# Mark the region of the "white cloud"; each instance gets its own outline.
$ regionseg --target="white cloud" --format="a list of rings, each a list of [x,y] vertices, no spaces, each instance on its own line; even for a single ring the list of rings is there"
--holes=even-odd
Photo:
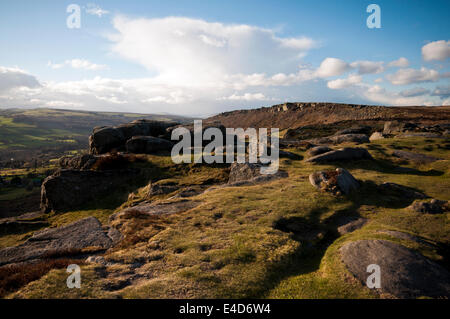
[[[65,63],[69,65],[73,68],[77,69],[94,70],[92,71],[105,69],[108,67],[105,65],[101,65],[89,62],[89,61],[82,59],[73,59],[65,62]]]
[[[81,69],[93,71],[103,70],[108,69],[108,66],[99,64],[96,64],[84,59],[70,59],[72,60],[67,60],[63,63],[56,63],[56,64],[49,61],[47,65],[48,66],[53,69],[59,69],[65,67],[63,66],[68,66],[75,69]]]
[[[77,107],[83,106],[83,104],[81,103],[70,102],[64,101],[49,101],[44,103],[45,106],[48,107],[62,108]],[[38,99],[36,99],[36,102],[41,103],[42,103],[42,101]]]
[[[362,76],[355,74],[351,74],[346,78],[338,79],[328,82],[327,85],[330,89],[339,90],[345,90],[353,96],[358,96],[369,101],[379,104],[386,105],[403,106],[426,105],[436,105],[436,103],[432,101],[426,96],[431,92],[423,88],[418,88],[396,92],[389,91],[379,85],[373,85],[362,82]]]
[[[409,62],[408,59],[404,58],[405,57],[400,57],[399,59],[392,61],[389,64],[388,62],[388,67],[398,67],[402,68],[407,67],[409,66]]]
[[[101,18],[104,15],[108,14],[110,12],[106,10],[104,10],[99,6],[95,4],[91,3],[89,4],[88,4],[86,9],[86,13],[93,15],[95,15]]]
[[[359,74],[376,74],[384,72],[385,68],[384,66],[384,62],[380,61],[356,61],[352,63],[349,65],[353,68],[357,68]]]
[[[336,79],[328,82],[327,84],[328,88],[333,89],[341,89],[345,88],[358,84],[362,82],[362,77],[359,75],[355,74],[351,74],[346,78]]]
[[[246,76],[257,74],[265,74],[269,77],[274,74],[291,72],[296,69],[301,57],[318,44],[308,37],[286,38],[279,37],[274,30],[261,28],[257,26],[216,23],[208,22],[203,20],[179,17],[170,17],[158,19],[131,19],[119,16],[112,21],[117,33],[108,37],[113,43],[113,51],[120,56],[137,63],[156,73],[160,83],[174,85],[209,86],[214,84],[219,85],[228,78],[235,77],[238,73]]]
[[[264,94],[260,93],[246,93],[242,95],[239,95],[235,93],[234,94],[227,97],[223,97],[216,99],[219,100],[225,100],[238,101],[242,100],[247,101],[257,100],[258,101],[271,100],[268,98],[266,98]]]
[[[39,81],[33,76],[29,74],[25,71],[18,68],[9,68],[0,66],[0,92],[7,91],[11,89],[24,87],[31,88],[39,87],[40,85]]]
[[[63,67],[64,67],[64,63],[53,63],[50,61],[48,61],[47,66],[53,69],[59,69]]]
[[[422,56],[425,61],[431,61],[436,60],[443,61],[450,57],[450,41],[441,40],[439,41],[430,42],[422,47]]]
[[[401,91],[400,94],[401,96],[406,97],[412,97],[421,96],[427,94],[431,93],[430,92],[429,90],[421,87],[417,87],[410,89]]]
[[[340,75],[346,72],[351,69],[350,65],[341,59],[333,58],[327,57],[329,58],[324,59],[317,70],[316,71],[316,76],[323,78]]]
[[[372,84],[364,83],[365,74],[379,74],[389,67],[401,68],[386,77],[392,84],[401,85],[423,82],[434,82],[450,75],[444,68],[441,74],[434,70],[425,68],[417,69],[406,68],[409,63],[405,57],[392,61],[369,61],[362,59],[350,63],[337,58],[327,57],[318,65],[305,64],[304,57],[319,44],[315,40],[305,37],[282,37],[274,30],[252,26],[207,22],[203,20],[178,17],[155,19],[131,19],[117,16],[112,22],[117,33],[108,36],[112,43],[112,53],[143,66],[152,73],[152,77],[127,79],[113,79],[98,77],[78,81],[48,82],[39,83],[35,77],[21,70],[9,69],[6,81],[0,66],[0,107],[33,106],[45,106],[69,108],[82,108],[100,111],[129,111],[151,113],[163,112],[186,115],[197,115],[210,114],[234,108],[262,106],[263,101],[281,102],[289,100],[326,100],[332,98],[343,102],[364,101],[389,105],[429,105],[434,101],[440,104],[446,93],[445,88],[436,88],[433,93],[422,91],[418,88],[394,92],[375,84],[383,82],[383,78],[379,77]],[[95,71],[105,69],[106,65],[96,64],[84,59],[73,59],[58,63],[49,62],[48,66],[55,69],[70,68]],[[18,78],[15,82],[12,73]]]
[[[386,105],[401,106],[405,106],[428,105],[433,104],[428,98],[421,96],[412,96],[406,97],[401,95],[400,93],[389,91],[382,87],[378,85],[366,85],[361,87],[359,94],[360,94],[369,100],[381,104]]]
[[[449,98],[450,96],[450,85],[445,85],[447,86],[437,86],[434,91],[430,94],[434,96],[438,96],[442,99]]]
[[[423,67],[419,70],[410,68],[406,69],[400,69],[395,73],[387,75],[386,77],[392,84],[397,85],[402,85],[414,83],[429,82],[433,82],[438,81],[440,77],[438,72],[435,70]]]

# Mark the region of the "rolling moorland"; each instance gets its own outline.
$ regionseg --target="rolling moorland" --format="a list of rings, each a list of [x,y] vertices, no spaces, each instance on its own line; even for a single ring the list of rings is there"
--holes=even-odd
[[[66,110],[40,108],[38,109],[12,109],[0,110],[0,168],[14,166],[14,160],[11,165],[11,157],[15,160],[17,166],[22,166],[28,162],[31,167],[36,158],[41,166],[49,160],[62,156],[66,152],[87,149],[88,145],[88,137],[95,126],[113,126],[139,119],[151,119],[163,121],[174,120],[184,123],[189,119],[178,116],[170,116],[151,114],[123,113],[114,113]]]
[[[40,197],[40,184],[42,180],[53,173],[59,166],[58,162],[59,158],[67,154],[74,155],[88,153],[88,138],[95,126],[111,126],[132,121],[136,119],[152,119],[162,121],[175,121],[183,123],[191,120],[186,117],[151,114],[121,113],[82,111],[40,108],[38,109],[12,109],[0,110],[0,185],[3,180],[8,181],[8,186],[3,187],[0,191],[0,218],[27,212],[39,209]],[[20,187],[16,185],[10,185],[9,181],[14,178],[18,180]]]
[[[0,205],[4,207],[0,222],[0,297],[5,298],[423,298],[448,298],[450,294],[450,205],[450,107],[392,107],[319,103],[288,103],[264,108],[223,113],[205,120],[204,127],[280,127],[280,173],[269,177],[260,175],[258,164],[173,164],[170,155],[170,132],[180,124],[192,129],[187,119],[170,117],[166,119],[120,115],[109,123],[101,122],[102,114],[96,113],[79,144],[52,157],[53,161],[41,167],[2,167],[0,186]],[[68,264],[81,265],[82,289],[69,289],[66,285]],[[368,264],[379,264],[381,269],[381,288],[369,289],[365,284]],[[9,129],[8,138],[1,137],[5,150],[29,143]],[[64,110],[65,134],[56,134],[63,140],[77,133],[69,112]],[[24,188],[24,180],[11,183],[13,174],[32,180],[36,176],[46,177],[40,186]],[[0,117],[5,124],[12,115],[5,110]],[[14,202],[33,203],[16,208]],[[7,123],[25,123],[15,120]]]

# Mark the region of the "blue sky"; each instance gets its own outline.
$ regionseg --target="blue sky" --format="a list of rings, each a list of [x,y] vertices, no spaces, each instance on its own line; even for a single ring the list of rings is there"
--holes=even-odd
[[[0,107],[50,107],[93,110],[206,115],[233,109],[256,107],[290,101],[322,101],[392,105],[450,105],[450,84],[449,1],[249,1],[148,1],[22,1],[0,2]],[[81,29],[68,29],[66,7],[73,3],[81,7]],[[381,29],[368,29],[366,7],[372,3],[379,5],[381,12]]]

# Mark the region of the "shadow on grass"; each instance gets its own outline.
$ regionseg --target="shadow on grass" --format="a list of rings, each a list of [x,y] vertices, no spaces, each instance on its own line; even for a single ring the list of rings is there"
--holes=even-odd
[[[328,248],[338,237],[334,232],[327,232],[324,238],[314,246],[302,245],[295,251],[281,262],[273,265],[268,269],[267,273],[258,289],[250,293],[247,297],[250,298],[267,298],[267,294],[276,287],[284,280],[290,277],[311,273],[317,271],[320,267],[321,262]]]
[[[320,267],[322,259],[328,248],[339,236],[337,230],[338,224],[326,220],[320,223],[320,216],[329,210],[325,208],[318,208],[311,211],[308,217],[300,217],[296,216],[278,219],[273,224],[273,228],[290,234],[291,238],[302,244],[290,255],[280,262],[270,266],[267,273],[258,289],[250,293],[247,297],[252,298],[266,298],[268,292],[275,288],[285,279],[293,276],[297,276],[317,271]],[[334,213],[332,217],[336,215],[343,216],[359,216],[347,210]]]
[[[49,223],[45,221],[13,221],[13,222],[2,224],[0,224],[0,236],[24,234],[29,232],[32,231],[40,230],[41,229],[49,226]]]
[[[440,176],[444,174],[444,172],[432,169],[427,171],[422,171],[414,168],[398,166],[398,165],[388,160],[380,159],[375,159],[371,160],[350,161],[344,162],[333,162],[333,165],[344,168],[349,170],[354,169],[360,169],[374,171],[387,174],[415,175],[418,176]]]
[[[283,261],[270,267],[266,277],[265,277],[261,286],[255,294],[248,297],[264,298],[270,291],[278,286],[284,279],[309,273],[319,270],[322,259],[330,245],[340,236],[337,230],[338,227],[348,223],[361,217],[359,210],[362,205],[399,209],[409,206],[417,197],[411,196],[405,196],[404,192],[395,190],[386,194],[386,190],[380,189],[380,186],[371,181],[362,181],[360,190],[345,197],[346,200],[350,200],[351,204],[344,209],[336,211],[332,215],[321,221],[320,217],[329,210],[325,208],[313,209],[307,217],[283,217],[274,222],[273,227],[274,228],[290,234],[292,239],[300,242],[301,246]],[[412,194],[419,191],[413,188],[405,187],[406,191]],[[321,232],[322,236],[314,236]]]

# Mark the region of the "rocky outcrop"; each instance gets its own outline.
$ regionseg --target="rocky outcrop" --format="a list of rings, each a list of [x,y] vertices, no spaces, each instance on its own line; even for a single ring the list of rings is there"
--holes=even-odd
[[[114,127],[100,127],[94,129],[92,134],[89,138],[89,146],[91,154],[103,154],[109,152],[113,150],[118,150],[122,147],[126,140],[122,132]]]
[[[381,276],[381,291],[399,298],[415,298],[423,296],[432,297],[442,297],[446,298],[450,297],[450,275],[448,271],[438,264],[426,258],[417,252],[395,243],[384,240],[361,240],[346,244],[340,249],[342,260],[352,274],[364,285],[370,273],[367,272],[367,266],[374,264],[380,266]]]
[[[430,200],[432,201],[416,201],[407,208],[410,210],[418,213],[431,214],[440,214],[446,211],[450,211],[450,204],[448,201],[444,201],[435,199]]]
[[[398,231],[390,230],[379,230],[378,233],[382,233],[395,238],[405,240],[412,241],[426,246],[435,248],[435,246],[427,241],[423,238],[407,233]]]
[[[82,249],[90,247],[99,250],[105,250],[113,246],[119,240],[116,233],[114,239],[108,236],[109,231],[103,228],[100,222],[94,217],[88,217],[65,226],[56,228],[50,228],[37,232],[24,243],[15,247],[11,247],[0,250],[0,266],[6,264],[21,262],[37,259],[44,259],[54,257],[76,255],[81,253]]]
[[[359,219],[349,221],[349,222],[337,228],[338,233],[341,235],[343,235],[354,231],[363,227],[368,221],[368,219],[364,218],[357,218]]]
[[[103,154],[115,150],[119,151],[125,149],[125,143],[134,136],[142,136],[165,137],[170,139],[170,135],[167,135],[167,128],[177,125],[177,123],[169,122],[146,120],[137,120],[132,122],[115,127],[100,127],[94,128],[93,133],[89,138],[89,145],[91,154]]]
[[[373,141],[383,139],[385,138],[382,132],[374,132],[369,138],[370,141]]]
[[[313,143],[314,144],[332,144],[351,143],[355,143],[359,144],[364,143],[370,143],[370,141],[367,135],[363,134],[344,134],[342,135],[338,135],[319,138],[309,140],[309,142]]]
[[[70,157],[65,156],[65,157],[60,158],[59,163],[60,167],[64,169],[72,169],[85,170],[89,169],[94,165],[97,160],[97,157],[93,155],[89,154],[84,154],[86,155],[82,155]]]
[[[390,121],[385,123],[383,133],[390,135],[395,135],[395,137],[416,137],[435,138],[439,138],[444,135],[445,131],[449,129],[450,125],[449,123],[442,123],[430,125],[426,125],[418,123],[404,122],[394,121]]]
[[[395,183],[385,182],[378,186],[378,189],[380,193],[388,196],[392,196],[404,199],[412,200],[417,199],[424,199],[428,197],[428,196],[412,188],[402,185],[397,184]]]
[[[151,196],[167,194],[171,193],[179,189],[180,188],[177,184],[173,182],[169,182],[159,181],[160,182],[152,183],[148,186],[148,190],[147,197],[151,197]]]
[[[302,158],[301,156],[291,152],[282,150],[279,150],[279,157],[282,158],[287,158],[293,160],[301,160]]]
[[[306,160],[308,162],[317,163],[337,161],[355,160],[366,159],[372,159],[372,157],[368,151],[364,148],[342,148],[342,149],[331,151],[318,155],[312,157]]]
[[[261,165],[259,164],[245,163],[240,164],[235,162],[236,163],[232,163],[228,182],[230,184],[235,182],[249,180],[256,177],[261,175],[260,171],[261,167]]]
[[[310,157],[314,156],[329,152],[330,151],[332,151],[333,150],[329,147],[325,145],[321,145],[323,146],[317,146],[312,148],[307,151],[309,152],[307,152]]]
[[[225,146],[227,141],[226,127],[219,122],[215,121],[213,122],[202,122],[202,129],[201,133],[203,137],[204,132],[209,128],[216,128],[220,130],[223,135],[224,138],[223,142]],[[167,128],[166,133],[167,138],[170,139],[173,131],[178,128],[183,128],[187,129],[190,133],[191,141],[191,145],[193,148],[194,144],[194,124],[189,124],[191,125],[180,125],[174,126]],[[210,141],[208,140],[202,140],[202,145],[203,147],[210,143]],[[233,145],[236,145],[236,142],[233,142]],[[234,141],[236,141],[236,137],[234,137]]]
[[[431,163],[440,160],[440,158],[438,158],[431,156],[418,153],[409,152],[407,151],[397,150],[392,153],[392,154],[395,158],[396,157],[419,163]]]
[[[370,126],[363,125],[361,126],[356,126],[338,131],[334,134],[337,135],[356,134],[366,134],[364,135],[370,134],[370,133],[372,129]]]
[[[389,122],[385,122],[383,132],[385,134],[391,135],[400,133],[404,132],[408,130],[414,130],[417,126],[416,124],[412,123],[403,122],[395,121],[387,121]]]
[[[348,194],[352,191],[358,189],[360,186],[358,181],[346,170],[342,168],[338,168],[334,171],[321,171],[313,173],[309,176],[309,180],[312,185],[317,188],[334,194],[339,196],[341,193]]]
[[[153,154],[162,151],[170,151],[174,144],[170,141],[160,138],[149,136],[136,136],[129,139],[126,143],[126,148],[127,152],[131,153],[140,154]]]
[[[143,203],[136,206],[130,207],[122,210],[110,216],[109,220],[111,224],[117,227],[123,222],[123,220],[136,217],[136,215],[145,216],[159,216],[170,215],[185,212],[198,206],[201,202],[183,199],[178,201],[173,201],[162,203]]]
[[[228,183],[229,185],[238,186],[242,185],[267,181],[279,178],[287,177],[287,173],[283,171],[278,171],[273,174],[261,174],[261,168],[264,166],[260,164],[246,163],[238,163],[234,162],[231,166],[229,178]]]
[[[442,135],[437,133],[421,132],[410,132],[406,133],[402,133],[395,136],[395,138],[412,138],[416,137],[433,138],[440,138],[444,137]]]
[[[66,170],[60,170],[55,174],[46,178],[41,187],[41,209],[43,212],[58,211],[64,211],[77,208],[88,202],[109,194],[113,191],[125,184],[134,180],[138,177],[140,171],[134,170],[100,171]]]
[[[143,136],[164,137],[170,139],[170,136],[167,135],[167,128],[172,127],[179,124],[175,122],[158,121],[152,120],[137,120],[130,123],[119,125],[117,128],[123,135],[126,141],[127,140],[135,136]]]

